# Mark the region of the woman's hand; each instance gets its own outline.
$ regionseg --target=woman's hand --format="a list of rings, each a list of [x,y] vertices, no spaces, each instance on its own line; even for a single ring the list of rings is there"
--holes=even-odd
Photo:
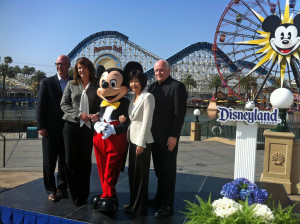
[[[99,119],[99,114],[91,114],[90,113],[89,118],[92,122],[97,122]]]
[[[137,146],[136,151],[136,155],[141,155],[139,154],[143,153],[144,149],[143,147]]]
[[[121,124],[125,123],[125,122],[127,118],[123,115],[119,116],[119,121]]]
[[[80,119],[84,121],[84,122],[88,122],[89,120],[89,114],[87,114],[83,112],[83,113],[80,114]]]

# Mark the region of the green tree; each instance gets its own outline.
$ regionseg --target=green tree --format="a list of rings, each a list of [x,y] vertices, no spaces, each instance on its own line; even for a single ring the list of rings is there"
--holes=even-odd
[[[5,98],[6,96],[6,78],[13,78],[15,76],[14,69],[10,64],[11,64],[13,60],[12,59],[10,56],[6,56],[8,57],[4,57],[4,63],[0,64],[0,74],[2,77],[2,98]]]
[[[214,89],[215,87],[215,98],[217,95],[217,91],[220,86],[221,88],[222,83],[222,79],[221,78],[219,75],[214,75],[210,82],[209,81],[209,85],[208,88],[210,89]]]
[[[182,81],[186,87],[189,93],[190,92],[192,91],[192,88],[196,88],[197,87],[197,83],[196,80],[191,76],[193,75],[188,74]]]
[[[35,68],[34,67],[30,67],[26,65],[21,69],[21,73],[25,75],[29,76],[33,74],[34,74],[35,70]]]
[[[258,85],[257,81],[257,77],[253,77],[250,75],[247,76],[245,76],[240,79],[240,87],[245,90],[246,90],[246,97],[245,95],[246,99],[246,100],[250,98],[251,98],[251,94],[254,94],[256,92]]]
[[[38,70],[38,72],[37,70],[31,78],[31,82],[32,82],[33,89],[36,95],[38,94],[40,86],[40,81],[45,78],[46,78],[46,73],[40,70]]]
[[[71,67],[68,72],[68,76],[73,78],[73,68]]]

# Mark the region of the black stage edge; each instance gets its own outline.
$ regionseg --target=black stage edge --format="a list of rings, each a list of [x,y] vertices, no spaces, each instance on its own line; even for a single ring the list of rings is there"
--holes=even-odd
[[[0,205],[12,208],[58,217],[65,219],[88,223],[98,223],[96,224],[107,223],[111,224],[118,223],[141,223],[145,224],[150,223],[181,224],[187,221],[186,216],[179,211],[185,211],[185,204],[184,200],[195,201],[195,194],[206,200],[211,193],[212,201],[222,197],[220,193],[222,186],[226,183],[232,181],[232,179],[219,178],[206,176],[178,173],[177,177],[175,197],[174,215],[164,219],[156,219],[153,215],[155,211],[149,206],[147,216],[139,216],[135,217],[129,214],[126,214],[122,208],[124,204],[128,204],[129,196],[129,190],[127,168],[125,172],[121,173],[117,187],[119,202],[119,211],[114,215],[106,215],[92,210],[89,204],[79,207],[74,206],[72,202],[67,198],[55,203],[47,201],[47,195],[44,189],[42,178],[37,180],[0,193]],[[268,190],[276,204],[280,201],[283,208],[292,204],[283,186],[278,184],[264,183],[257,183],[259,187]],[[91,179],[91,190],[90,199],[94,194],[98,194],[102,191],[95,163],[93,165]],[[156,178],[153,170],[150,170],[149,195],[150,199],[154,197],[156,190]]]

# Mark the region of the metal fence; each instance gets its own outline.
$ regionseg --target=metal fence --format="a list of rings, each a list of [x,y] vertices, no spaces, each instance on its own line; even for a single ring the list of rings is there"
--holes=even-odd
[[[0,131],[5,138],[8,139],[19,139],[34,138],[38,138],[37,129],[37,124],[36,117],[27,117],[17,116],[16,118],[12,119],[4,119],[0,121]]]
[[[215,120],[211,120],[201,124],[201,135],[205,138],[217,137],[221,137],[236,141],[235,140],[236,138],[236,127],[234,126],[229,126],[221,125],[220,122],[217,122],[216,119]],[[300,139],[300,122],[287,122],[291,133],[292,131],[295,135],[295,139]],[[257,143],[262,144],[266,143],[265,142],[265,138],[263,134],[265,130],[269,129],[267,128],[259,128],[258,130],[257,139]]]

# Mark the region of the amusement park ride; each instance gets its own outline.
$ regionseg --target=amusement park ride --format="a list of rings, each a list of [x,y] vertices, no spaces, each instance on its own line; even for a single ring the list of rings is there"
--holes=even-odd
[[[279,1],[261,0],[252,1],[238,0],[232,0],[225,9],[218,24],[215,35],[213,47],[216,66],[224,84],[228,89],[228,95],[234,95],[244,102],[248,100],[254,101],[257,104],[260,99],[269,98],[274,89],[286,83],[289,89],[294,93],[295,99],[295,104],[299,104],[300,72],[300,59],[299,55],[300,35],[299,10],[296,9],[296,0]],[[242,90],[242,84],[245,79],[249,80],[247,89]],[[269,105],[257,105],[263,109],[269,109]],[[251,92],[248,96],[245,92]],[[275,87],[277,81],[279,85]],[[294,109],[299,109],[299,106]]]
[[[189,75],[196,81],[197,85],[189,89],[190,95],[203,100],[211,98],[212,90],[209,89],[209,84],[215,76],[220,76],[222,80],[221,90],[228,99],[241,102],[253,101],[262,109],[270,109],[269,99],[271,92],[284,84],[293,92],[295,99],[293,109],[299,110],[300,64],[299,48],[300,42],[300,26],[298,32],[296,16],[299,12],[295,0],[232,0],[225,9],[218,23],[213,43],[203,42],[194,43],[166,59],[172,67],[172,77],[182,81]],[[130,41],[128,37],[116,31],[102,31],[91,35],[80,42],[69,54],[73,67],[77,58],[84,56],[92,60],[98,72],[103,68],[116,67],[123,68],[128,61],[137,61],[142,64],[150,82],[154,81],[153,63],[161,58]],[[267,28],[265,19],[272,14],[277,21],[279,29]],[[280,41],[280,37],[290,43],[281,45],[280,51],[274,44],[274,40]],[[292,28],[285,28],[290,24]],[[289,46],[285,50],[283,45]]]

